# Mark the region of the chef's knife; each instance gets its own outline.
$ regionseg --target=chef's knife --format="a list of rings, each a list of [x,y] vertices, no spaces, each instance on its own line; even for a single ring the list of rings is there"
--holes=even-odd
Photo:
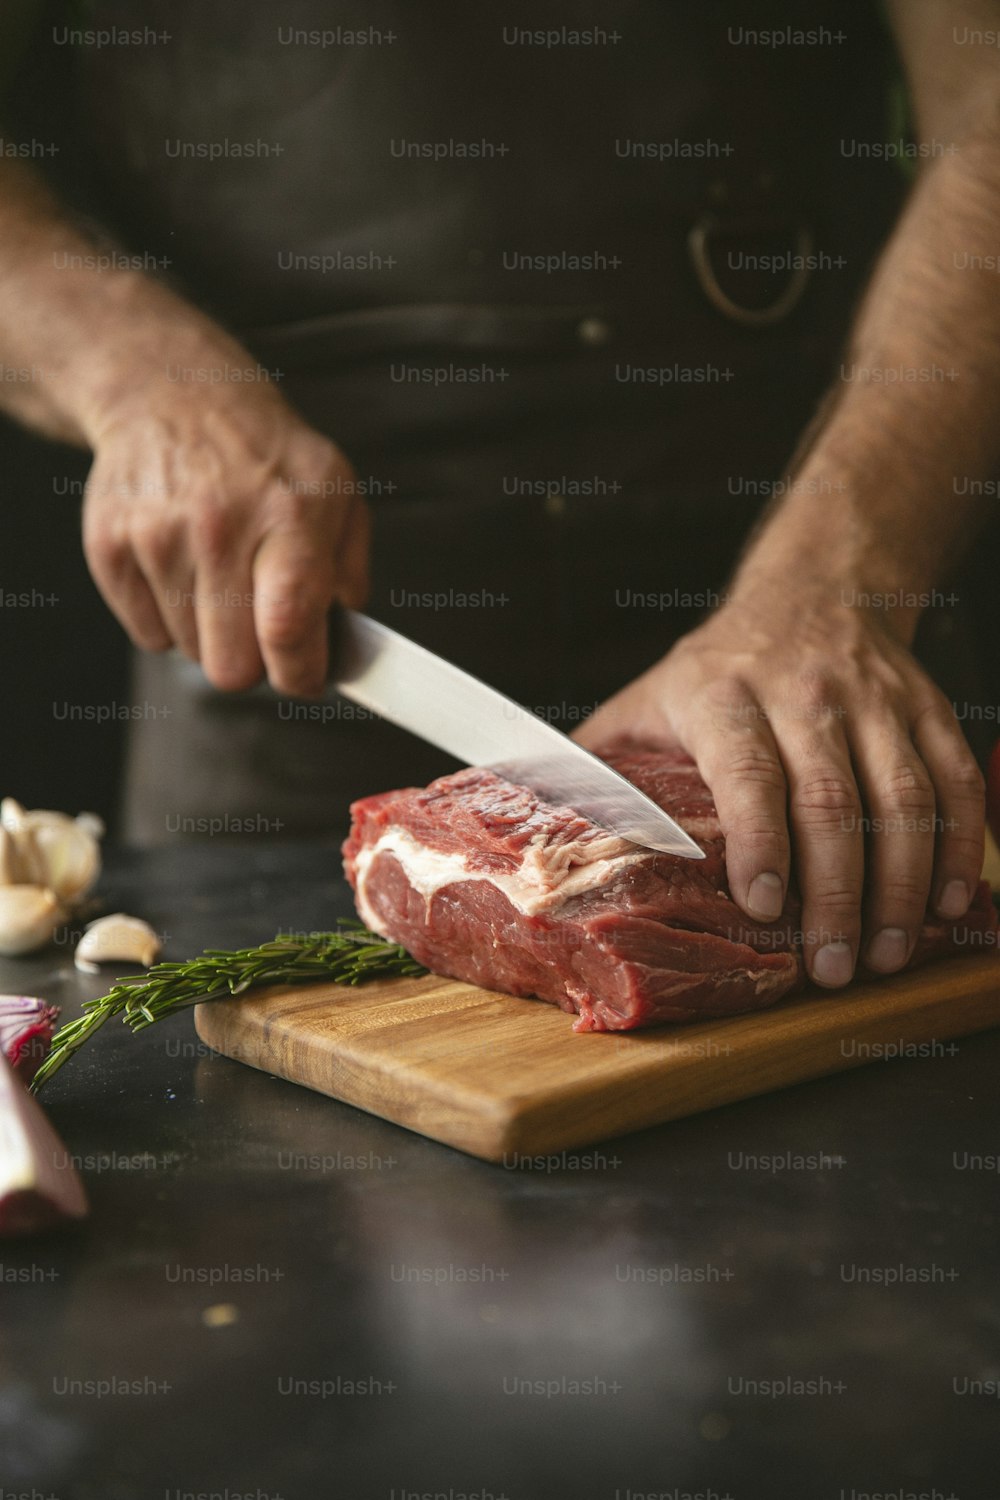
[[[331,682],[340,693],[471,765],[488,767],[516,784],[525,785],[547,801],[568,806],[624,838],[656,850],[697,859],[705,857],[702,850],[675,821],[629,781],[538,716],[436,654],[359,612],[339,610],[340,637]]]

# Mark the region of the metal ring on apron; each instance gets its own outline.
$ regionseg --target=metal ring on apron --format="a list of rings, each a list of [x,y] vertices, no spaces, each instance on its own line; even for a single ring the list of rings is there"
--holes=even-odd
[[[758,231],[762,226],[755,222],[749,225],[741,222],[727,223],[711,212],[706,212],[698,219],[689,232],[687,242],[694,270],[700,285],[711,304],[730,319],[745,326],[762,327],[774,325],[786,318],[800,301],[810,278],[809,260],[814,250],[813,235],[808,226],[800,223],[796,228],[795,253],[797,261],[783,290],[771,304],[760,308],[745,307],[734,301],[719,284],[711,258],[711,239],[720,232],[737,232],[748,227]]]

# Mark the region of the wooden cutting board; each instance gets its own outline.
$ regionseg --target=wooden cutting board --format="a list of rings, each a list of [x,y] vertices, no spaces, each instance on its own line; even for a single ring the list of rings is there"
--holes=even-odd
[[[342,1100],[476,1156],[514,1166],[525,1158],[556,1153],[816,1077],[898,1055],[932,1055],[950,1039],[1000,1024],[1000,959],[995,952],[959,958],[884,981],[857,984],[840,997],[815,989],[754,1015],[628,1034],[574,1033],[570,1016],[547,1004],[505,996],[437,977],[375,981],[354,989],[325,984],[263,990],[246,999],[209,1002],[196,1008],[197,1033],[207,1044],[230,1057]]]

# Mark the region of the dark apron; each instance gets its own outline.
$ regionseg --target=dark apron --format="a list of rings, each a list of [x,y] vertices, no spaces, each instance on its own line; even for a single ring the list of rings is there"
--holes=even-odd
[[[318,3],[228,6],[94,1],[89,24],[171,31],[173,40],[137,48],[48,48],[48,65],[66,68],[70,118],[59,163],[64,189],[131,248],[168,259],[175,284],[240,334],[304,416],[343,447],[369,492],[375,528],[372,614],[482,675],[566,729],[661,654],[716,603],[743,540],[823,393],[867,270],[892,218],[901,187],[891,168],[846,154],[843,141],[885,139],[889,55],[874,4],[755,5],[754,34],[815,28],[816,45],[752,42],[740,6],[643,3],[562,5],[552,27],[604,29],[598,45],[510,43],[517,28],[546,28],[533,7],[514,20],[468,4],[365,6],[366,44],[303,45],[297,32],[363,25],[342,6]],[[280,701],[267,690],[221,696],[175,655],[137,658],[134,697],[171,710],[131,726],[125,833],[150,843],[204,830],[210,818],[286,833],[339,833],[350,798],[452,768],[449,759],[331,696],[318,706]],[[529,258],[591,256],[589,269]],[[815,257],[810,274],[787,269],[788,256]],[[746,269],[751,257],[779,257],[777,270]]]

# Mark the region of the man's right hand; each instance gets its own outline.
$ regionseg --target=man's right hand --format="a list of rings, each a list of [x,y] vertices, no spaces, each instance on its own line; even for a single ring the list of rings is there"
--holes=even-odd
[[[367,595],[368,516],[364,502],[354,495],[354,471],[338,448],[303,423],[251,359],[223,336],[177,358],[121,382],[123,392],[84,424],[96,454],[83,501],[83,542],[88,565],[103,596],[136,645],[154,652],[178,646],[220,690],[248,689],[265,674],[275,691],[303,698],[321,693],[327,672],[326,614],[334,601],[358,607]],[[234,369],[256,372],[259,378],[233,383]],[[184,370],[202,372],[200,384],[177,376]]]
[[[332,602],[361,605],[367,592],[368,516],[343,453],[299,418],[250,355],[215,322],[160,281],[112,264],[102,268],[94,244],[71,223],[37,174],[21,162],[0,160],[0,364],[30,369],[31,379],[0,382],[0,408],[55,440],[89,446],[96,454],[84,501],[83,532],[86,558],[103,597],[138,646],[157,651],[178,645],[220,690],[248,689],[265,673],[276,691],[295,696],[319,695],[327,673],[326,614]]]

